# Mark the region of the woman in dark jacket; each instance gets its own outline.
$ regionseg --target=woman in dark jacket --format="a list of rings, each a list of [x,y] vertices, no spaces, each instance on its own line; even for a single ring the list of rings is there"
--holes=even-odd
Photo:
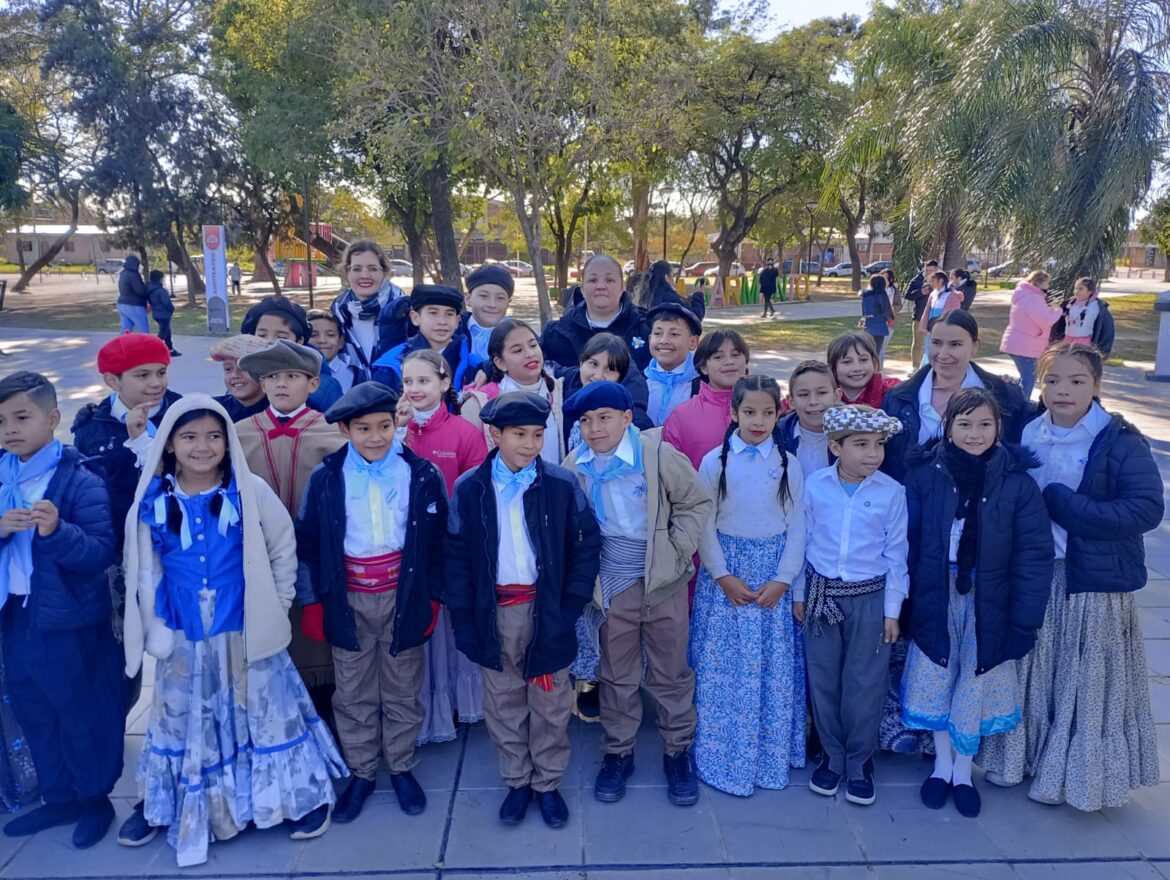
[[[876,273],[869,278],[869,288],[861,292],[862,326],[874,339],[878,352],[878,368],[883,367],[885,353],[891,330],[891,325],[894,320],[894,314],[887,289],[887,281],[883,275]]]
[[[1052,521],[1056,560],[1049,608],[1034,651],[1019,667],[1024,698],[1023,723],[1015,731],[986,740],[980,758],[990,782],[1009,785],[1033,775],[1028,797],[1044,803],[1065,803],[1085,811],[1126,804],[1131,789],[1159,782],[1158,739],[1151,711],[1147,668],[1135,594],[1146,582],[1143,534],[1159,526],[1164,513],[1162,481],[1145,437],[1121,417],[1105,411],[1098,400],[1102,371],[1101,354],[1087,345],[1065,344],[1049,348],[1039,359],[1038,372],[1045,412],[1025,428],[1023,442],[1041,461],[1031,474],[1041,488]]]
[[[971,766],[982,737],[1010,729],[1019,724],[1021,700],[1014,661],[1027,654],[1043,621],[1054,566],[1051,526],[1039,489],[1027,472],[1036,459],[1020,448],[998,444],[1001,420],[994,394],[983,388],[969,388],[952,395],[945,414],[946,438],[909,471],[906,482],[910,547],[908,560],[911,588],[906,616],[912,641],[903,678],[903,719],[908,727],[933,731],[936,754],[934,771],[921,788],[924,805],[939,810],[952,792],[958,812],[971,818],[980,812],[980,798],[972,783]]]

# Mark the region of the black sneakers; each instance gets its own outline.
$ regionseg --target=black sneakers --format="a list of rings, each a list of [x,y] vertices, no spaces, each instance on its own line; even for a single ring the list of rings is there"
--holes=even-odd
[[[672,754],[664,755],[663,763],[668,785],[668,798],[672,804],[680,806],[690,806],[698,801],[698,781],[692,757],[689,749]]]
[[[597,800],[608,803],[620,801],[624,796],[626,789],[626,781],[634,771],[634,758],[632,753],[625,755],[604,755],[603,763],[595,782],[594,794]]]
[[[819,758],[818,765],[812,774],[809,783],[809,787],[814,793],[828,797],[834,797],[839,789],[841,775],[831,770],[829,756],[822,752]]]
[[[862,769],[863,778],[848,780],[846,791],[846,800],[851,803],[864,806],[872,805],[876,799],[875,787],[873,780],[874,765],[872,758],[865,762]]]

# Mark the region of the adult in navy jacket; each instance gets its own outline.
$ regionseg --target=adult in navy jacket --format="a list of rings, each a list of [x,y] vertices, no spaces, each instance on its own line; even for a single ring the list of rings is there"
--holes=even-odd
[[[1023,657],[1032,649],[1037,631],[1043,623],[1053,575],[1054,551],[1051,524],[1039,489],[1028,471],[1039,463],[1025,448],[1003,443],[991,450],[986,461],[985,496],[978,507],[978,538],[974,570],[977,676],[1007,661]],[[930,452],[914,451],[905,481],[908,512],[910,594],[902,617],[916,646],[934,663],[945,666],[950,652],[948,617],[951,528],[958,505],[958,492],[948,468],[945,443],[939,443]]]
[[[349,445],[325,457],[310,476],[296,527],[298,558],[308,568],[311,594],[302,592],[304,585],[298,584],[298,601],[302,604],[322,603],[326,639],[332,646],[351,651],[359,651],[354,616],[348,602],[348,590],[345,579],[344,542],[346,531],[346,495],[343,469]],[[444,542],[447,519],[447,493],[439,470],[405,446],[400,454],[411,470],[410,491],[403,555],[397,588],[391,655],[422,645],[430,634],[443,584]]]
[[[523,674],[526,679],[556,672],[569,666],[577,655],[576,622],[591,599],[599,569],[601,542],[599,527],[575,478],[563,468],[548,465],[536,458],[537,477],[522,497],[528,534],[532,540],[538,576],[533,612],[535,617],[532,641],[526,653]],[[443,601],[449,611],[458,649],[476,664],[501,671],[501,653],[495,618],[499,536],[495,490],[492,481],[493,460],[500,452],[495,449],[481,465],[458,478],[449,514]]]

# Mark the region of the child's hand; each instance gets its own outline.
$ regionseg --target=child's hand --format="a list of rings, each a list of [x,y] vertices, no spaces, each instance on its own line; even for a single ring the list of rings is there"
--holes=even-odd
[[[900,632],[899,622],[897,618],[886,617],[884,620],[884,625],[883,642],[891,645],[896,642],[899,636]]]
[[[396,416],[396,427],[403,427],[408,425],[413,415],[413,407],[409,400],[402,396],[397,403]]]
[[[14,533],[26,531],[35,525],[32,519],[32,511],[26,508],[13,508],[0,516],[0,537],[8,537]]]
[[[717,579],[717,582],[731,603],[736,606],[742,606],[751,604],[757,599],[757,593],[751,590],[743,580],[732,575],[726,575]]]
[[[135,440],[146,430],[146,426],[149,416],[149,407],[145,404],[134,408],[127,413],[125,423],[130,440]]]
[[[793,601],[793,615],[796,620],[801,623],[805,622],[806,612],[806,603],[799,601]]]
[[[757,595],[756,604],[764,608],[773,608],[784,596],[790,588],[790,584],[777,581],[771,580],[763,584]]]
[[[31,513],[31,522],[37,526],[38,534],[42,537],[47,537],[53,534],[57,528],[59,521],[59,512],[53,503],[47,500],[41,500],[34,504]]]

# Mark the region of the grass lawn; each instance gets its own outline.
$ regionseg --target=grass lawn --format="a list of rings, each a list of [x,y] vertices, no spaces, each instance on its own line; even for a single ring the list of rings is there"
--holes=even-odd
[[[753,348],[782,350],[789,348],[804,351],[823,351],[834,337],[857,326],[857,318],[845,317],[799,321],[753,322],[735,327]],[[1157,325],[1153,311],[1154,293],[1109,297],[1108,304],[1116,325],[1115,355],[1127,360],[1154,361],[1157,337]],[[971,312],[979,322],[984,352],[995,352],[1008,319],[1009,306],[980,306],[977,301]],[[909,319],[900,315],[888,353],[896,357],[909,357],[911,334]]]

